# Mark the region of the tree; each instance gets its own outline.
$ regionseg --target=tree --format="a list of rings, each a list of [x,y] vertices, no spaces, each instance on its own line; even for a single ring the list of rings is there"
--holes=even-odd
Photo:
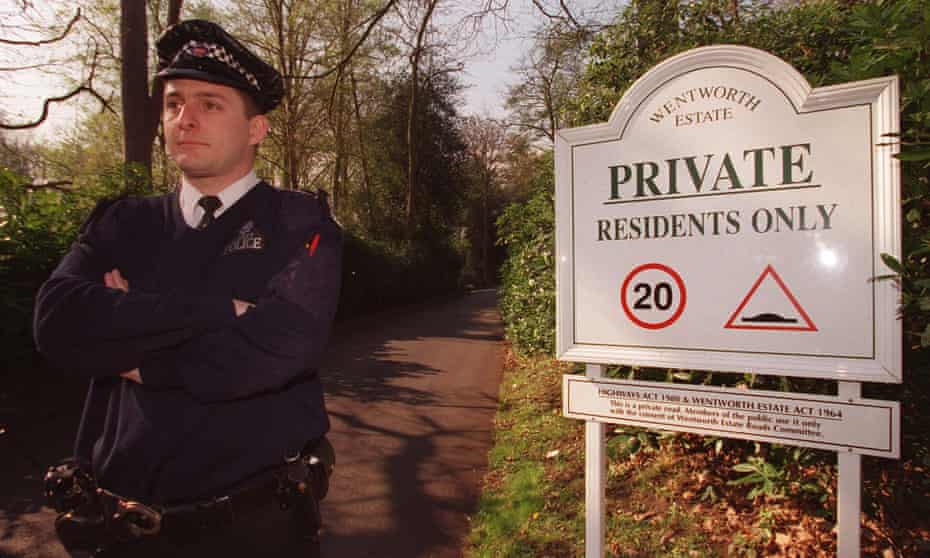
[[[354,102],[350,103],[352,77],[360,74],[372,50],[367,45],[379,24],[397,0],[386,0],[383,4],[375,5],[357,0],[334,0],[309,3],[278,0],[236,0],[229,27],[263,58],[272,63],[283,74],[285,94],[281,106],[269,115],[272,127],[263,161],[274,169],[282,186],[295,189],[328,188],[333,195],[334,207],[343,216],[344,188],[349,179],[351,125]]]
[[[544,138],[553,144],[555,131],[561,126],[561,114],[583,72],[586,50],[594,34],[590,29],[560,20],[542,29],[531,50],[516,69],[520,77],[515,85],[509,88],[506,105],[510,113],[510,124],[518,129],[530,132],[535,138]]]
[[[418,188],[417,152],[419,147],[417,123],[418,111],[418,100],[420,88],[420,62],[424,52],[426,34],[438,0],[425,0],[425,8],[416,29],[416,38],[409,56],[411,70],[409,84],[410,92],[408,98],[407,125],[406,131],[407,157],[407,187],[406,210],[408,240],[413,238],[416,225],[414,217],[415,194]]]
[[[488,252],[494,244],[490,226],[492,219],[490,206],[493,194],[500,189],[499,180],[507,146],[505,128],[501,123],[489,118],[469,117],[463,122],[462,135],[465,142],[471,170],[477,187],[476,197],[477,205],[470,221],[472,227],[473,248],[477,248],[477,256],[479,263],[477,267],[477,275],[482,285],[492,284],[491,265]]]
[[[138,0],[121,0],[120,37],[122,109],[123,122],[124,156],[126,164],[139,163],[151,174],[153,145],[157,132],[161,111],[163,83],[155,79],[150,92],[149,83],[150,70],[148,61],[149,45],[149,31],[146,3]],[[179,21],[183,0],[169,0],[167,11],[167,27]],[[156,9],[161,2],[153,2]]]

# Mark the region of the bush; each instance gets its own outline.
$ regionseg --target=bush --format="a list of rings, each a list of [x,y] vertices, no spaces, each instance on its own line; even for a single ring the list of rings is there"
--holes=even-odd
[[[130,171],[128,183],[122,168],[110,170],[92,184],[77,184],[59,189],[30,186],[26,179],[5,168],[0,168],[0,206],[2,213],[0,224],[0,334],[0,348],[9,364],[27,362],[33,355],[31,325],[35,294],[41,284],[49,275],[75,238],[78,229],[99,199],[139,191],[146,182],[144,173],[137,170]]]
[[[348,232],[345,235],[343,255],[343,273],[338,314],[339,320],[395,305],[413,302],[456,291],[459,287],[462,265],[462,259],[454,247],[436,240],[418,243],[412,254],[395,251],[388,244],[362,239]]]
[[[554,183],[552,171],[552,159],[551,154],[542,160],[533,182],[533,192],[527,201],[509,204],[497,222],[498,243],[506,247],[507,257],[502,268],[502,281],[500,289],[500,307],[507,334],[517,353],[528,354],[544,352],[553,353],[555,346],[555,308]]]

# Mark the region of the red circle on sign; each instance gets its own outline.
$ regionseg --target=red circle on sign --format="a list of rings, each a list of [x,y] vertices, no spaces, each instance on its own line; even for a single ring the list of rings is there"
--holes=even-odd
[[[649,263],[638,266],[629,273],[624,281],[620,291],[621,297],[621,305],[627,317],[637,325],[644,328],[653,330],[665,328],[672,324],[680,317],[684,310],[686,303],[686,292],[685,285],[680,275],[671,268],[665,265],[657,263]],[[644,321],[635,316],[629,307],[627,297],[627,288],[634,277],[640,273],[649,270],[658,270],[670,275],[677,285],[681,294],[679,306],[672,315],[662,322],[652,323]]]

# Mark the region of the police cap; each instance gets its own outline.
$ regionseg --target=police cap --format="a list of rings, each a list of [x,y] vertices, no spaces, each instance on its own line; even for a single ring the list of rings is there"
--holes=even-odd
[[[212,22],[203,20],[188,20],[169,27],[157,41],[158,63],[157,77],[164,79],[194,79],[233,87],[243,91],[252,97],[262,114],[268,112],[277,106],[283,96],[283,82],[280,73],[273,67],[260,59],[218,25]]]

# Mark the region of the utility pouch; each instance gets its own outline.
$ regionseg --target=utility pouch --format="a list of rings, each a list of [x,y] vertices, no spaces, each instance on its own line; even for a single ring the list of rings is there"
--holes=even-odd
[[[328,493],[329,479],[335,468],[335,455],[333,447],[326,437],[322,437],[312,448],[306,448],[303,454],[303,458],[307,464],[310,474],[310,478],[313,483],[318,500],[323,500]]]
[[[278,476],[278,500],[282,511],[292,507],[306,526],[307,538],[316,540],[322,523],[320,508],[320,502],[328,493],[328,480],[335,467],[335,456],[333,447],[325,437],[308,445],[298,455],[285,458],[286,466]]]
[[[66,512],[83,508],[94,504],[97,500],[96,483],[91,473],[83,470],[75,459],[68,458],[56,465],[49,467],[44,479],[46,500],[50,506],[58,512]]]
[[[45,476],[45,494],[48,504],[59,513],[55,521],[56,532],[63,545],[70,550],[83,550],[92,551],[99,547],[106,541],[107,533],[105,520],[95,481],[92,474],[82,469],[76,460],[69,458],[49,468]]]

